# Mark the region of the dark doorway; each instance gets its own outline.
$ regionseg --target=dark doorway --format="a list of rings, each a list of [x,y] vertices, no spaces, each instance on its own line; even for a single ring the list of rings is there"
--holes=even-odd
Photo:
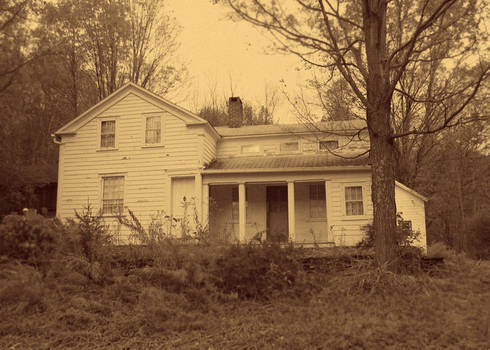
[[[273,242],[287,242],[289,237],[288,228],[288,197],[287,186],[267,186],[267,240]]]

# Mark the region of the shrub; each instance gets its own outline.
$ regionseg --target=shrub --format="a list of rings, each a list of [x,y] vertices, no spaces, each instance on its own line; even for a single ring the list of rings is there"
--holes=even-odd
[[[0,254],[12,259],[18,259],[34,265],[40,267],[46,266],[50,263],[50,259],[55,255],[60,241],[60,228],[54,220],[37,215],[27,216],[9,215],[5,217],[0,225]]]
[[[78,243],[82,250],[83,255],[87,258],[89,262],[97,261],[103,259],[107,254],[106,247],[110,245],[112,237],[110,235],[107,231],[106,226],[104,225],[102,216],[98,213],[94,213],[90,203],[80,214],[75,210],[75,215],[79,222],[75,225],[78,235]]]
[[[40,273],[32,267],[26,265],[9,263],[1,266],[0,273],[0,304],[18,312],[23,312],[31,309],[43,309],[45,306],[44,299],[45,287]]]
[[[282,248],[278,245],[264,244],[265,245],[254,246],[250,245],[244,246],[232,246],[225,252],[223,257],[219,258],[216,263],[216,268],[214,272],[217,279],[217,287],[225,293],[236,293],[240,298],[269,300],[280,294],[293,294],[307,292],[309,291],[304,282],[304,273],[302,267],[294,257],[294,251],[290,248]]]
[[[408,247],[418,240],[420,232],[412,230],[410,226],[406,225],[404,220],[399,212],[397,215],[397,225],[395,233],[395,238],[397,246],[402,247]],[[361,242],[359,242],[357,246],[363,248],[371,248],[375,246],[375,233],[373,224],[363,225],[362,229],[364,232],[364,236]]]
[[[435,242],[428,247],[427,256],[427,257],[432,258],[446,258],[451,256],[455,254],[456,253],[449,248],[443,243],[441,242]]]

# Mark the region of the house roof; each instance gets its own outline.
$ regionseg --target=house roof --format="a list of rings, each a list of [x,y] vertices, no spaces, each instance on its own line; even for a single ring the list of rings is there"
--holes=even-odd
[[[158,105],[160,108],[168,110],[184,121],[187,126],[200,125],[207,125],[217,137],[216,130],[204,119],[185,109],[155,94],[150,91],[130,82],[117,90],[62,127],[55,132],[53,136],[60,136],[66,134],[74,134],[82,126],[87,122],[113,105],[118,102],[123,98],[132,93],[146,100],[151,103]]]
[[[395,181],[396,186],[397,186],[401,189],[402,189],[427,203],[428,199],[429,200],[428,198],[422,195],[414,190],[403,184],[397,181]]]
[[[218,133],[224,137],[255,136],[281,134],[315,133],[330,132],[340,135],[360,130],[366,127],[366,122],[363,120],[356,119],[358,120],[335,121],[301,124],[282,124],[260,125],[244,126],[237,128],[231,128],[226,126],[216,127],[215,128]]]
[[[270,156],[258,156],[238,157],[217,159],[206,168],[204,172],[215,172],[244,171],[271,170],[280,170],[278,169],[289,170],[297,169],[304,170],[320,170],[328,167],[351,166],[361,166],[365,168],[369,165],[369,160],[367,157],[350,159],[346,158],[342,158],[328,154],[320,154],[316,155],[292,155]]]

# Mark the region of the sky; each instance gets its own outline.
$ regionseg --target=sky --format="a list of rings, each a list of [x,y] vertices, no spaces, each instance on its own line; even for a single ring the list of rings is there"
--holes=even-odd
[[[212,0],[171,0],[166,3],[169,14],[173,15],[182,29],[179,39],[181,45],[178,52],[179,57],[184,60],[190,75],[189,85],[177,102],[192,111],[197,112],[197,108],[214,93],[222,101],[233,95],[240,96],[242,100],[258,104],[264,100],[265,89],[276,89],[280,99],[275,115],[275,122],[286,123],[295,123],[296,119],[282,92],[286,90],[290,96],[300,86],[304,84],[305,75],[301,70],[301,64],[297,57],[271,51],[271,42],[266,33],[262,33],[250,24],[242,21],[236,22],[228,18],[230,10],[222,5],[213,5]]]

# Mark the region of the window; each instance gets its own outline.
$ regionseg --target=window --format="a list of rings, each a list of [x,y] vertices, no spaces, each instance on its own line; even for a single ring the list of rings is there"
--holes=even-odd
[[[152,116],[146,118],[145,144],[160,144],[161,142],[161,120],[160,116]]]
[[[103,177],[102,213],[105,214],[121,214],[123,211],[124,180],[124,176],[112,176],[108,177]]]
[[[346,216],[364,215],[363,209],[362,186],[351,186],[349,187],[345,187]]]
[[[284,142],[286,143],[281,143],[280,147],[280,151],[283,152],[295,152],[299,150],[299,146],[298,142]]]
[[[238,188],[237,186],[232,188],[232,221],[234,222],[238,222],[239,218],[239,193]],[[248,188],[246,188],[245,191],[245,199],[246,203],[245,204],[247,208],[248,206],[248,201],[247,203],[248,193]]]
[[[105,121],[101,121],[101,138],[100,147],[103,148],[115,148],[115,144],[116,122],[115,120],[109,120]]]
[[[411,220],[407,220],[399,219],[398,222],[398,226],[404,231],[412,231],[412,224]]]
[[[310,214],[310,218],[326,218],[326,205],[325,184],[323,183],[319,184],[310,184],[309,187]]]
[[[242,145],[241,148],[241,152],[242,154],[247,153],[256,153],[260,152],[260,145],[256,144],[252,144],[254,145]]]
[[[329,141],[319,141],[319,148],[320,152],[328,152],[328,150],[333,150],[338,148],[339,146],[338,141],[336,140],[331,140]]]

